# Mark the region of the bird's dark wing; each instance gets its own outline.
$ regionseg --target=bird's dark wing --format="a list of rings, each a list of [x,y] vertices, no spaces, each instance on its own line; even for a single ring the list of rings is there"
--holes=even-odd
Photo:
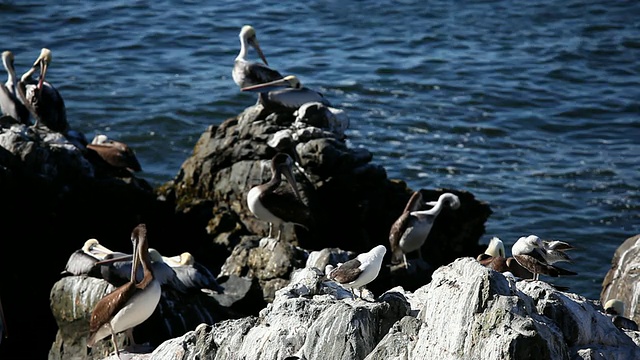
[[[265,192],[260,195],[260,200],[265,207],[268,208],[271,213],[284,221],[294,223],[308,228],[313,222],[310,210],[307,205],[300,200],[294,193],[287,188],[289,184],[281,184],[274,192]]]
[[[402,237],[409,224],[410,218],[410,212],[403,212],[400,216],[392,225],[389,235],[389,239],[390,247],[392,254],[392,263],[398,263],[402,261],[402,251],[399,244]]]
[[[349,283],[357,279],[362,271],[360,268],[361,262],[355,258],[344,263],[337,268],[332,271],[329,275],[329,279],[333,280],[339,283],[344,284]]]
[[[134,282],[128,282],[102,298],[95,306],[90,319],[90,334],[92,334],[99,330],[101,326],[110,321],[113,316],[121,309],[137,290]]]

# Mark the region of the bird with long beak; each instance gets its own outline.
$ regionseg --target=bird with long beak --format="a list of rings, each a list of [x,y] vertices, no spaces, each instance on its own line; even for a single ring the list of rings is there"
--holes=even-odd
[[[426,210],[420,210],[422,203],[422,199],[419,192],[413,194],[403,212],[397,220],[392,225],[389,235],[390,248],[392,252],[392,263],[399,263],[402,259],[406,269],[408,265],[406,258],[406,254],[417,250],[419,258],[422,259],[421,247],[424,245],[436,219],[445,206],[455,210],[459,208],[461,203],[457,195],[450,193],[444,193],[440,195],[437,201],[426,202],[426,205],[434,206],[430,209]]]
[[[278,231],[275,239],[276,243],[280,240],[282,231],[285,223],[289,222],[306,227],[310,217],[308,207],[302,200],[299,192],[297,188],[297,183],[292,172],[293,160],[288,154],[280,152],[275,155],[271,161],[271,170],[272,176],[270,180],[263,184],[252,187],[249,191],[247,197],[247,204],[251,212],[258,218],[269,223],[269,233],[268,237],[272,238],[273,232],[273,228],[277,227]],[[288,191],[284,188],[280,187],[282,174],[284,176],[293,191]]]
[[[239,34],[241,47],[239,53],[235,59],[232,75],[234,82],[241,88],[249,86],[268,82],[279,79],[283,77],[279,72],[269,67],[266,59],[259,45],[255,30],[251,25],[244,25]],[[247,60],[249,46],[253,47],[256,51],[264,64]]]
[[[17,88],[18,81],[16,75],[14,64],[15,57],[11,51],[4,51],[2,54],[2,59],[3,65],[7,73],[7,80],[4,84],[0,84],[0,110],[3,115],[10,116],[22,124],[30,125],[30,115],[29,111],[25,106],[23,102],[24,100],[19,98],[19,94]]]
[[[159,302],[161,295],[161,286],[154,276],[152,269],[147,238],[146,224],[139,224],[132,232],[131,240],[133,245],[133,264],[131,268],[130,281],[119,287],[102,298],[96,305],[91,313],[89,335],[87,342],[87,347],[92,347],[100,340],[110,335],[116,354],[120,359],[120,354],[115,335],[124,331],[133,345],[133,328],[148,319],[154,312]],[[143,276],[140,282],[136,281],[137,268],[141,265],[143,270]]]
[[[21,93],[27,107],[36,120],[34,126],[38,127],[41,123],[51,130],[65,134],[70,129],[67,120],[65,103],[62,97],[56,88],[50,83],[45,80],[48,68],[52,58],[51,49],[43,48],[39,56],[34,63],[31,69],[23,74],[18,84],[18,89]],[[40,72],[37,82],[32,79],[32,76],[39,68]]]
[[[512,257],[506,257],[505,247],[503,241],[497,237],[492,237],[485,252],[477,256],[477,261],[481,264],[486,267],[502,273],[508,272],[514,277],[522,279],[533,279],[533,274],[522,266]]]
[[[297,77],[293,75],[289,75],[282,78],[261,84],[244,87],[240,90],[251,92],[260,92],[261,94],[259,101],[265,108],[271,108],[292,110],[296,110],[306,103],[315,102],[319,102],[326,106],[331,106],[330,102],[325,98],[323,94],[303,86]]]
[[[88,275],[94,272],[97,277],[99,271],[95,265],[98,262],[104,260],[109,256],[116,257],[125,256],[126,254],[113,251],[100,244],[98,240],[94,238],[86,240],[82,247],[71,254],[68,260],[64,270],[61,274],[64,276],[73,275]]]
[[[526,237],[521,237],[516,241],[512,247],[512,255],[521,266],[533,273],[533,280],[538,280],[540,274],[542,274],[554,277],[566,275],[577,275],[577,273],[559,267],[549,262],[546,251],[545,245],[542,239],[534,235],[531,235]]]

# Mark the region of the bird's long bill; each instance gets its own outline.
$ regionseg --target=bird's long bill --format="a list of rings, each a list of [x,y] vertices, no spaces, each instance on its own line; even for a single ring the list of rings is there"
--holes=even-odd
[[[99,261],[94,264],[95,265],[105,265],[117,262],[126,261],[133,261],[135,255],[135,251],[133,255],[128,255],[115,258],[112,258]]]
[[[282,172],[285,177],[287,181],[291,186],[296,196],[301,201],[301,197],[298,191],[297,187],[297,183],[290,167],[289,168],[288,166],[283,168]]]
[[[44,82],[45,81],[45,77],[48,67],[48,66],[45,60],[43,58],[40,62],[41,71],[37,87],[38,90],[41,90]]]
[[[131,274],[130,278],[131,282],[136,283],[137,281],[137,271],[140,261],[141,254],[139,253],[139,249],[138,247],[140,240],[138,237],[135,237],[133,243],[134,247],[133,248],[133,252],[132,265]]]
[[[113,251],[99,244],[95,244],[97,245],[92,246],[90,250],[91,253],[99,257],[104,260],[104,258],[108,255],[113,253]]]
[[[261,84],[254,85],[242,88],[241,91],[258,92],[266,92],[280,89],[284,87],[289,87],[290,85],[288,81],[283,78],[278,80],[273,81]]]
[[[268,63],[261,49],[257,40],[255,40],[251,42],[251,43],[255,49],[261,59],[264,63],[266,65],[268,65]]]
[[[428,201],[430,202],[426,202],[425,205],[432,206],[433,206],[437,205],[438,201]]]

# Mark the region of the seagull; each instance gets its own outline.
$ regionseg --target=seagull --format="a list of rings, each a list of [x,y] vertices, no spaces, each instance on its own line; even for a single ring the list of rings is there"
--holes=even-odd
[[[256,35],[255,29],[251,25],[246,25],[241,28],[239,35],[241,47],[239,53],[235,59],[232,75],[234,82],[241,88],[268,82],[279,79],[283,77],[279,72],[269,67],[266,59],[259,45]],[[246,59],[250,45],[254,48],[264,63],[252,62]]]
[[[350,289],[353,299],[355,299],[355,294],[354,289],[358,289],[360,298],[362,299],[362,288],[374,280],[378,276],[386,250],[385,245],[378,245],[368,252],[357,255],[357,257],[339,265],[333,269],[326,269],[330,271],[327,275],[327,278],[336,282],[342,286]]]
[[[2,114],[5,115],[10,116],[22,124],[30,125],[30,115],[29,111],[18,97],[19,95],[17,89],[17,79],[14,64],[14,54],[10,51],[4,51],[2,54],[2,61],[5,69],[8,75],[7,80],[4,84],[0,84],[0,109]]]
[[[65,134],[70,129],[67,120],[65,103],[62,97],[56,88],[48,82],[45,81],[45,77],[52,58],[51,50],[43,48],[40,55],[34,63],[30,70],[23,74],[18,84],[18,90],[21,94],[21,98],[25,99],[26,105],[36,120],[34,126],[38,127],[41,123],[51,130]],[[38,81],[33,80],[31,77],[39,65],[40,73]]]
[[[242,87],[241,91],[258,92],[262,93],[259,102],[266,108],[271,108],[292,110],[296,110],[306,103],[317,102],[330,107],[331,103],[320,93],[303,86],[297,77],[293,75],[289,75],[282,78],[268,82],[250,86]]]
[[[553,264],[559,262],[572,262],[571,257],[564,252],[566,251],[575,249],[575,247],[571,245],[566,242],[555,240],[551,241],[543,240],[544,247],[545,251],[545,257],[548,263]]]
[[[532,235],[525,237],[521,237],[516,241],[512,247],[512,255],[520,265],[534,274],[533,280],[538,280],[539,274],[547,275],[553,277],[568,275],[577,275],[577,273],[559,267],[548,262],[544,243],[540,238],[534,235]]]
[[[87,346],[92,347],[100,340],[110,335],[116,354],[120,359],[120,353],[115,337],[117,333],[126,332],[129,339],[133,345],[133,328],[145,321],[153,314],[159,302],[162,290],[160,285],[154,276],[149,255],[146,224],[140,224],[134,228],[131,238],[133,246],[133,264],[129,281],[105,296],[94,306],[90,319],[89,335],[87,341]],[[135,275],[141,263],[144,275],[141,281],[137,281]]]
[[[513,257],[506,257],[505,247],[503,241],[497,237],[492,237],[487,248],[483,254],[478,255],[477,261],[484,266],[504,274],[504,273],[508,272],[514,277],[522,279],[532,279],[533,275],[530,271],[521,266]]]
[[[292,172],[293,160],[288,154],[280,152],[275,155],[271,161],[271,168],[272,176],[269,182],[251,188],[247,196],[247,204],[251,212],[258,218],[269,223],[269,233],[268,238],[272,238],[273,228],[277,227],[278,231],[275,239],[276,243],[280,240],[283,227],[285,223],[290,222],[306,227],[310,220],[310,213],[308,207],[302,200],[297,188],[297,183]],[[282,174],[284,175],[293,192],[286,191],[280,186]]]
[[[392,252],[392,263],[399,263],[402,259],[406,268],[408,268],[408,264],[406,258],[406,254],[417,250],[421,260],[423,256],[419,250],[425,242],[430,232],[436,218],[446,204],[452,209],[458,209],[460,206],[460,200],[455,194],[449,193],[444,193],[440,195],[437,201],[426,203],[434,207],[428,210],[420,210],[422,203],[422,198],[419,192],[414,192],[408,202],[403,212],[400,216],[393,224],[390,230],[389,236],[390,248]]]
[[[629,330],[638,331],[638,326],[636,322],[631,319],[624,317],[624,308],[625,310],[624,302],[618,299],[609,299],[605,304],[604,308],[605,312],[611,319],[615,326],[620,329],[624,329]]]

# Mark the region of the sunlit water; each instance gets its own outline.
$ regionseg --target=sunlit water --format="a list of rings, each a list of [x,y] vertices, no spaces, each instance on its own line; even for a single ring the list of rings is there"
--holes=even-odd
[[[43,46],[53,50],[53,61],[47,76],[65,98],[70,125],[90,137],[101,132],[133,146],[145,171],[140,175],[157,186],[173,177],[205,128],[235,115],[255,102],[255,95],[240,93],[231,78],[232,63],[239,49],[238,31],[243,24],[253,24],[270,65],[284,74],[296,74],[305,85],[323,92],[335,106],[345,109],[350,118],[349,146],[366,148],[374,154],[374,162],[385,167],[390,178],[402,178],[414,189],[443,187],[470,191],[493,208],[482,243],[497,235],[510,247],[518,237],[531,234],[568,241],[579,247],[567,268],[580,272],[578,276],[556,281],[589,298],[597,299],[614,250],[625,239],[640,232],[639,200],[640,112],[640,3],[632,1],[572,1],[481,1],[475,2],[423,1],[369,2],[329,1],[289,4],[273,1],[216,2],[198,3],[105,1],[101,2],[31,3],[0,0],[0,44],[14,53],[19,74],[27,70]]]

